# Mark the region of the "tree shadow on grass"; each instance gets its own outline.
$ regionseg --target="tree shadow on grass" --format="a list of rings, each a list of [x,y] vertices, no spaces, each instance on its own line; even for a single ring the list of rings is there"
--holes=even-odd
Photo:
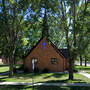
[[[49,80],[45,82],[48,83],[87,83],[79,79],[69,80],[70,79],[67,79],[63,80]]]
[[[33,77],[37,76],[41,76],[41,74],[35,73],[16,73],[15,76],[20,77],[18,76],[26,77],[30,77],[35,76]]]
[[[13,76],[20,77],[32,77],[32,74],[30,73],[15,73],[15,75]]]
[[[4,71],[6,72],[0,72],[0,76],[7,75],[9,74],[9,71]]]
[[[37,75],[37,77],[41,75],[42,74],[34,74],[34,75],[31,73],[15,73],[13,77],[13,78],[20,79],[22,78],[20,77],[25,78],[27,79],[28,78],[36,77]],[[9,78],[9,72],[2,72],[4,73],[0,73],[0,82],[2,82],[7,81],[5,79]]]
[[[27,86],[23,87],[25,90],[90,90],[90,87],[86,87],[82,86],[83,87],[77,86],[78,87],[74,86],[70,86],[66,87],[67,86],[47,86],[41,85],[39,86],[33,86],[35,87],[31,86]],[[34,88],[35,89],[33,89],[33,88]]]
[[[26,90],[24,85],[0,85],[0,90]],[[30,90],[32,90],[31,88]]]
[[[44,86],[39,86],[35,87],[35,90],[90,90],[90,87],[68,87],[56,86],[46,86],[48,87]]]
[[[7,71],[5,72],[0,73],[0,82],[4,82],[5,80],[4,79],[8,78],[9,74],[9,72]]]
[[[52,73],[53,74],[43,77],[44,79],[49,79],[50,77],[55,77],[56,78],[56,80],[54,79],[54,80],[49,80],[47,82],[50,82],[51,83],[53,82],[55,83],[55,82],[60,82],[60,83],[86,83],[86,82],[80,79],[74,79],[74,80],[70,80],[68,79],[68,74],[67,73]],[[58,80],[57,80],[58,79]]]
[[[3,80],[9,77],[7,76],[3,76],[5,77],[0,77],[0,82],[5,82],[7,80]]]
[[[63,76],[67,76],[67,74],[63,73],[58,74],[60,73],[52,73],[52,75],[49,75],[43,78],[46,79],[52,77],[59,78]]]
[[[78,87],[73,86],[71,87],[57,86],[47,86],[39,85],[41,86],[36,86],[32,87],[34,86],[24,85],[2,85],[1,87],[0,85],[0,90],[86,90],[90,90],[90,87],[86,87],[82,86],[83,87],[77,86]],[[35,89],[33,89],[33,88],[34,88]]]
[[[13,76],[20,77],[27,77],[32,78],[32,75],[34,77],[43,76],[44,80],[45,79],[49,78],[53,76],[53,77],[60,78],[62,76],[67,76],[67,74],[63,73],[33,73],[29,72],[31,73],[15,73],[15,75]],[[44,74],[45,74],[45,75],[44,76]]]

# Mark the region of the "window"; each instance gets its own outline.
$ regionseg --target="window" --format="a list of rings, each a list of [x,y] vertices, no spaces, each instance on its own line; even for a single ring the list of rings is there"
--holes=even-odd
[[[51,63],[53,64],[57,64],[57,58],[51,58]]]

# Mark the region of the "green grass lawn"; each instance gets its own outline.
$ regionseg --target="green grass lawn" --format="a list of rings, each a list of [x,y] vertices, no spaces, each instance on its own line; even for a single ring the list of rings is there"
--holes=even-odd
[[[33,87],[28,85],[29,86],[18,86],[14,85],[16,86],[10,85],[12,86],[7,86],[3,85],[5,86],[0,86],[0,89],[2,90],[90,90],[90,87],[74,87],[76,86],[71,87],[67,87],[53,86],[35,86],[34,85],[34,89],[32,89]]]
[[[3,65],[0,65],[0,73],[6,72],[9,71],[9,65],[5,64],[1,64]],[[18,68],[22,65],[15,65],[16,68]]]
[[[90,72],[90,66],[84,67],[86,66],[82,66],[76,65],[75,68],[77,70],[89,70]]]
[[[6,64],[6,66],[2,67],[4,66],[0,66],[0,73],[5,72],[6,72],[10,69],[9,68]]]
[[[34,74],[33,76],[34,82],[49,82],[47,83],[52,82],[53,83],[57,82],[61,82],[65,83],[63,82],[68,83],[90,83],[90,79],[89,79],[86,77],[80,74],[75,73],[74,76],[74,80],[72,81],[73,80],[68,80],[68,74],[64,74],[54,73],[46,73],[44,74]],[[23,73],[21,74],[15,74],[13,78],[9,78],[8,75],[6,75],[0,76],[0,82],[4,82],[2,81],[9,82],[30,82],[28,83],[32,82],[32,73],[26,73],[28,74]]]
[[[73,83],[90,83],[90,79],[89,79],[86,77],[80,74],[76,73],[74,73],[74,80],[72,81],[73,80],[68,80],[68,74],[66,73],[61,74],[59,73],[50,73],[38,74],[26,73],[22,73],[20,74],[16,74],[11,78],[8,77],[8,75],[1,75],[0,78],[0,82],[4,82],[2,81],[9,82],[32,82],[32,75],[34,79],[34,82],[55,82],[53,83],[58,82]],[[5,67],[0,67],[0,72],[4,72],[8,71],[8,66],[3,66]]]

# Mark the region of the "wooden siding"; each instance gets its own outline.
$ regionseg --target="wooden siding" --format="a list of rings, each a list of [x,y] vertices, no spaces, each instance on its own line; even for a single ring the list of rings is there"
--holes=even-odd
[[[62,72],[66,70],[66,59],[55,50],[50,43],[47,42],[46,38],[43,38],[40,42],[25,59],[25,67],[27,67],[31,72],[32,70],[32,58],[37,58],[38,60],[37,65],[36,63],[36,67],[37,67],[42,70],[46,68],[53,72]],[[51,63],[51,58],[57,58],[58,61],[56,65],[55,63],[55,65]],[[42,46],[43,42],[44,42],[46,43],[45,48],[44,50],[43,48],[43,44]]]

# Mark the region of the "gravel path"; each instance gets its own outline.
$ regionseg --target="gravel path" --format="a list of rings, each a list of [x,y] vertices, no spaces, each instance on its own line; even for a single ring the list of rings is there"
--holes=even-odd
[[[90,78],[90,74],[89,74],[84,71],[80,71],[82,72],[78,72],[81,74],[89,78]]]

